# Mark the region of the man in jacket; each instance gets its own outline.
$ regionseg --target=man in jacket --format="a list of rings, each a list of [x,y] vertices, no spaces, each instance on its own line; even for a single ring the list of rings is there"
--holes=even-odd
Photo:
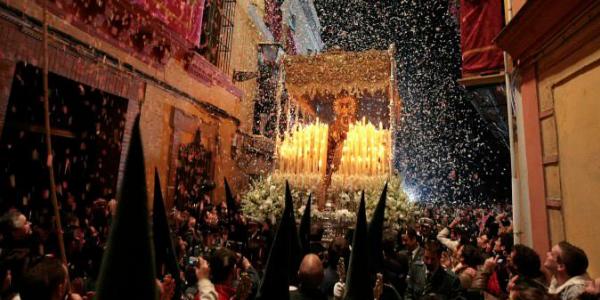
[[[417,298],[410,298],[414,295],[422,294],[421,293],[425,286],[426,278],[426,267],[423,261],[423,256],[424,250],[420,247],[417,234],[414,228],[408,227],[410,228],[405,229],[402,235],[402,240],[407,250],[405,254],[408,256],[409,264],[408,274],[406,278],[406,283],[407,287],[406,294],[406,299],[419,299]]]
[[[414,288],[414,286],[409,282],[405,299],[410,300],[414,299],[416,300],[429,295],[436,295],[438,298],[450,300],[462,300],[466,299],[459,280],[456,276],[442,268],[440,261],[443,248],[438,241],[429,241],[424,245],[423,260],[427,270],[425,286],[419,290]]]

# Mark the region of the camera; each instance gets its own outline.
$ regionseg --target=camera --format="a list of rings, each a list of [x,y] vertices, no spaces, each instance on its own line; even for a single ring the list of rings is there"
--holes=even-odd
[[[191,256],[188,259],[188,264],[189,266],[193,266],[194,267],[198,265],[199,259],[197,257]]]
[[[234,241],[230,240],[228,240],[225,244],[226,247],[237,253],[241,253],[245,250],[244,248],[244,244],[241,242]]]

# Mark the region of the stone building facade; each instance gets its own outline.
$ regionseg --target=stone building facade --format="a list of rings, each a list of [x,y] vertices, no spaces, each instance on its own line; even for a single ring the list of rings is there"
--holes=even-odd
[[[257,84],[255,80],[234,83],[232,77],[234,70],[257,71],[258,43],[269,40],[261,28],[265,28],[264,24],[258,26],[249,9],[255,9],[254,14],[264,15],[264,4],[250,0],[222,0],[228,5],[230,25],[225,68],[222,61],[215,65],[193,49],[197,47],[163,20],[149,13],[140,17],[140,9],[130,4],[152,1],[105,1],[102,7],[84,5],[87,0],[68,2],[73,6],[59,5],[65,1],[48,1],[49,48],[49,72],[77,83],[89,90],[97,90],[127,100],[127,105],[120,157],[111,158],[119,160],[118,177],[121,182],[130,131],[135,117],[139,112],[146,161],[148,188],[152,192],[154,168],[158,170],[168,206],[172,205],[175,191],[175,174],[179,147],[193,141],[195,132],[200,130],[202,146],[212,154],[210,174],[217,187],[210,193],[215,202],[224,198],[223,178],[227,177],[236,190],[243,188],[251,175],[259,174],[269,169],[269,142],[251,134],[253,106],[257,93]],[[19,64],[31,65],[41,69],[43,60],[42,26],[44,1],[29,0],[17,1],[0,0],[0,119],[0,132],[4,129],[15,71]],[[260,161],[257,169],[239,162]],[[263,145],[258,150],[252,145]]]
[[[596,1],[580,0],[572,1],[557,1],[551,5],[544,1],[532,0],[506,0],[505,5],[508,24],[496,39],[497,44],[506,51],[510,62],[506,70],[510,79],[509,94],[512,134],[511,140],[513,175],[513,196],[514,222],[517,241],[534,247],[543,258],[553,244],[566,240],[584,249],[590,259],[589,272],[592,277],[600,276],[600,243],[595,239],[600,232],[596,223],[600,210],[600,161],[596,158],[600,150],[600,66],[600,3]]]

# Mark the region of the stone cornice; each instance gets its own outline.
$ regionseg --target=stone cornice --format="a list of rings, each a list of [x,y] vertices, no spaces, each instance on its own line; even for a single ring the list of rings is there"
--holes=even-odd
[[[525,4],[495,39],[495,43],[510,54],[513,59],[519,64],[535,58],[536,54],[543,50],[544,47],[556,39],[561,32],[572,29],[573,25],[586,14],[599,6],[599,2],[592,0],[565,0],[548,2],[543,0],[529,0]]]

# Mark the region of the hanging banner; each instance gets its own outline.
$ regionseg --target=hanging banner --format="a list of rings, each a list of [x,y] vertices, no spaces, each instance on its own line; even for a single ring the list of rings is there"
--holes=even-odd
[[[494,45],[493,40],[501,30],[503,26],[503,9],[501,0],[461,0],[460,13],[460,25],[462,56],[463,77],[466,74],[474,74],[495,73],[503,68],[503,55],[501,49]]]
[[[282,18],[281,3],[276,0],[265,0],[265,12],[264,21],[268,28],[271,32],[273,36],[275,41],[281,41],[281,22]]]
[[[166,25],[168,29],[178,34],[196,46],[200,43],[200,37],[203,13],[205,0],[130,0],[132,4],[142,8],[146,12]]]

